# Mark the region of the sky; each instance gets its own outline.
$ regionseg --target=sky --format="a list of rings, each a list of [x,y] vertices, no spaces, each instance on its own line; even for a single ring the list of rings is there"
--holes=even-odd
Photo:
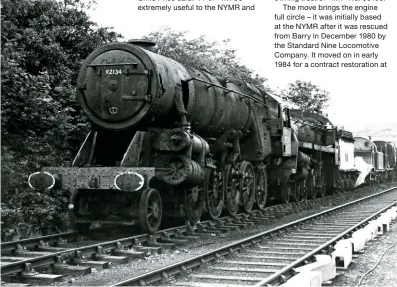
[[[397,123],[397,95],[396,91],[397,77],[397,59],[396,54],[397,48],[397,21],[394,13],[397,9],[397,1],[388,1],[382,2],[382,20],[378,23],[388,24],[388,30],[378,31],[386,35],[386,39],[379,42],[380,48],[373,51],[379,53],[378,62],[387,62],[388,68],[276,68],[274,56],[275,51],[274,42],[275,24],[285,22],[275,21],[275,14],[291,15],[291,11],[283,11],[283,4],[289,2],[282,2],[278,0],[244,0],[240,1],[204,0],[189,1],[185,0],[151,1],[129,0],[97,0],[93,10],[89,12],[92,20],[103,26],[110,26],[123,35],[126,39],[139,38],[164,26],[169,27],[177,31],[188,31],[191,37],[205,35],[208,40],[219,41],[226,39],[231,39],[230,47],[236,49],[241,62],[260,75],[268,79],[268,85],[276,91],[286,88],[288,84],[297,80],[309,81],[328,91],[331,98],[327,112],[331,122],[347,129],[359,129],[371,124],[378,124]],[[246,5],[255,5],[255,10],[251,11],[147,11],[138,11],[136,6],[156,3],[187,4],[195,3],[222,4],[231,4],[238,3]],[[380,11],[370,11],[365,14],[379,15]],[[353,2],[363,6],[369,2]],[[313,12],[301,12],[308,17]],[[367,50],[354,49],[358,52],[370,52]],[[323,14],[334,14],[330,11],[322,11]],[[299,33],[308,33],[301,30],[295,30]],[[299,49],[295,52],[307,52]],[[378,24],[375,20],[370,24]],[[321,3],[316,1],[310,1],[316,3]],[[328,1],[322,2],[333,3]]]

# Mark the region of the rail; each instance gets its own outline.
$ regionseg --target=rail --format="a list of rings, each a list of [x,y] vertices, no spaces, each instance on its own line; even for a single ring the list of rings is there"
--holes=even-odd
[[[136,276],[126,280],[121,281],[110,286],[133,286],[149,284],[153,284],[181,273],[186,273],[187,270],[198,267],[204,263],[210,262],[224,256],[254,245],[262,241],[267,238],[278,234],[285,230],[321,217],[328,214],[331,214],[369,199],[397,190],[396,186],[383,191],[327,210],[289,223],[267,231],[257,234],[222,247],[188,259]],[[264,279],[254,286],[262,286],[274,281],[289,272],[294,272],[294,268],[310,257],[331,245],[336,241],[379,214],[390,207],[397,204],[396,200],[393,203],[383,208],[342,233],[323,244],[269,277]]]

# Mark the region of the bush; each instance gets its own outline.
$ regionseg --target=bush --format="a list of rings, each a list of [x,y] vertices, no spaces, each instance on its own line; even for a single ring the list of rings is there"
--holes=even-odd
[[[104,43],[117,40],[120,36],[108,28],[99,27],[89,19],[83,1],[66,1],[60,2],[49,0],[2,0],[1,49],[1,70],[2,83],[1,87],[2,169],[2,207],[1,211],[3,223],[2,236],[8,232],[22,235],[46,233],[65,229],[63,222],[65,215],[64,196],[60,198],[30,190],[27,186],[27,175],[45,166],[69,165],[90,125],[87,120],[80,112],[75,99],[75,84],[78,72],[82,62],[95,48]]]

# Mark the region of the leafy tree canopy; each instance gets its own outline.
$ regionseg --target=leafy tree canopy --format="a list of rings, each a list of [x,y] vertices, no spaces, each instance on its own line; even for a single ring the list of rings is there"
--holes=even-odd
[[[321,89],[317,86],[310,82],[300,81],[298,80],[294,83],[289,83],[288,88],[283,90],[280,96],[285,100],[293,103],[297,105],[301,110],[309,112],[313,112],[322,114],[325,108],[327,108],[327,103],[329,100],[329,92]]]
[[[41,148],[46,149],[45,154],[51,154],[51,148],[65,149],[65,137],[74,126],[84,121],[76,110],[75,93],[75,81],[82,62],[94,49],[103,43],[116,40],[119,35],[107,28],[99,27],[89,19],[84,9],[84,5],[80,0],[59,2],[48,0],[3,0],[2,4],[1,47],[1,70],[2,82],[1,89],[2,111],[2,136],[3,144],[10,152],[18,151],[24,154],[33,153],[37,154]],[[25,141],[29,141],[29,145],[20,144]]]
[[[36,194],[26,189],[27,175],[42,166],[66,164],[75,153],[85,129],[88,128],[88,122],[80,113],[75,100],[75,83],[81,63],[95,48],[104,43],[115,40],[120,36],[108,28],[100,27],[91,21],[86,13],[86,7],[82,0],[65,1],[41,0],[3,0],[1,10],[1,81],[2,177],[2,195],[3,203],[9,203],[9,209],[2,205],[2,211],[7,210],[8,218],[17,218],[17,222],[28,221],[40,213],[40,222],[44,225],[49,222],[53,222],[59,213],[58,209],[50,208],[53,204],[48,197],[37,198]],[[33,201],[42,204],[42,209],[26,208],[20,204]],[[25,210],[27,216],[22,216],[21,210]],[[42,210],[54,211],[47,213]]]
[[[144,37],[144,39],[154,41],[157,45],[155,51],[160,54],[173,59],[185,65],[206,70],[218,76],[235,78],[243,80],[256,86],[262,88],[268,88],[264,86],[266,79],[256,74],[244,65],[240,64],[236,54],[236,50],[226,47],[231,43],[229,39],[218,42],[210,42],[203,36],[193,39],[189,39],[187,31],[178,32],[174,31],[167,27],[165,27]]]

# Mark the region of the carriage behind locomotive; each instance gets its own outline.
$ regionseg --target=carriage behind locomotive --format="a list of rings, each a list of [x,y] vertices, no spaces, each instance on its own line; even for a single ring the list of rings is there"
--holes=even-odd
[[[263,209],[269,197],[285,202],[324,195],[328,189],[353,187],[357,172],[354,168],[354,145],[351,133],[337,129],[324,117],[283,108],[280,103],[267,93],[240,80],[216,77],[207,71],[188,68],[175,61],[150,51],[149,43],[141,41],[132,43],[112,43],[104,45],[92,53],[83,64],[78,77],[77,97],[83,110],[93,123],[93,129],[87,136],[70,167],[48,167],[29,176],[29,186],[37,189],[60,188],[71,192],[69,207],[77,228],[86,229],[93,222],[108,224],[140,225],[144,232],[155,232],[159,227],[163,218],[186,218],[191,222],[197,222],[205,212],[211,218],[218,218],[223,214],[234,215],[240,211],[249,212],[255,207]]]
[[[393,180],[397,178],[397,150],[395,145],[390,142],[378,140],[376,141],[372,141],[371,137],[355,137],[355,148],[356,156],[362,157],[365,162],[372,167],[371,171],[368,176],[366,180],[367,184],[372,185],[376,183]]]

